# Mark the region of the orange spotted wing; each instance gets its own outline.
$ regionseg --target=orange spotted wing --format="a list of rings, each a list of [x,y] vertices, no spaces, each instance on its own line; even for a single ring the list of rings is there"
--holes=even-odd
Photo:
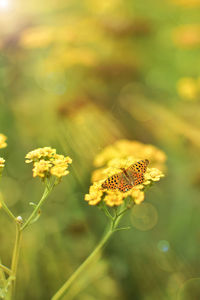
[[[108,178],[103,182],[102,187],[102,188],[107,189],[115,190],[116,189],[120,190],[121,192],[125,192],[131,189],[135,186],[144,182],[144,174],[146,171],[147,166],[150,162],[146,159],[138,162],[137,162],[126,169],[123,169],[123,171],[119,173],[113,175]]]

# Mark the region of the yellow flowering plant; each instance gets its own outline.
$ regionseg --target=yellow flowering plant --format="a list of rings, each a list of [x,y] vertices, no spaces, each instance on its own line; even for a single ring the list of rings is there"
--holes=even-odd
[[[98,207],[105,215],[109,221],[108,228],[97,246],[88,257],[54,295],[51,299],[56,300],[61,299],[76,279],[88,266],[97,257],[97,255],[114,232],[131,228],[119,226],[120,221],[124,214],[131,209],[134,205],[138,205],[144,201],[147,189],[154,183],[159,181],[164,175],[163,173],[166,156],[162,151],[151,145],[145,145],[136,141],[120,140],[112,145],[105,148],[95,159],[94,164],[96,168],[92,175],[92,183],[89,189],[89,193],[85,195],[85,200],[89,205]],[[33,210],[27,219],[24,221],[21,216],[15,216],[8,207],[0,193],[0,206],[7,214],[14,223],[16,228],[16,235],[11,264],[10,268],[0,263],[0,278],[3,278],[3,287],[0,285],[0,298],[7,300],[14,299],[14,294],[18,262],[21,244],[22,234],[25,229],[38,220],[40,213],[41,207],[53,188],[69,173],[68,168],[72,161],[70,157],[62,155],[56,153],[56,149],[49,147],[44,147],[33,150],[26,154],[25,161],[28,164],[33,164],[33,177],[39,177],[45,185],[44,192],[41,198],[37,204],[31,203]],[[0,149],[6,146],[6,137],[0,134]],[[0,157],[0,176],[5,166],[5,160]]]
[[[21,216],[15,216],[11,211],[3,199],[3,197],[0,193],[0,206],[7,214],[14,223],[16,228],[16,234],[14,247],[12,257],[11,266],[7,267],[0,262],[0,278],[4,285],[0,285],[0,298],[7,300],[14,299],[14,294],[18,262],[21,244],[22,234],[24,230],[32,224],[37,221],[40,215],[40,211],[41,207],[48,196],[54,187],[61,181],[62,177],[67,175],[69,173],[68,166],[72,163],[72,159],[70,157],[62,155],[56,153],[56,149],[52,149],[51,147],[45,147],[43,148],[39,148],[30,152],[26,156],[26,163],[33,163],[33,177],[40,177],[45,185],[44,192],[41,198],[37,204],[29,203],[33,206],[33,210],[27,219],[24,221]],[[3,148],[7,146],[6,142],[6,137],[2,134],[0,134],[0,148]],[[5,165],[5,160],[2,158],[0,158],[0,177]]]
[[[85,195],[85,201],[87,201],[89,205],[98,206],[105,214],[109,221],[108,228],[96,248],[63,285],[52,298],[52,300],[56,300],[61,299],[68,290],[71,285],[76,279],[88,266],[94,259],[113,233],[117,231],[129,229],[131,227],[120,227],[119,223],[124,214],[131,209],[133,205],[139,205],[145,198],[146,191],[153,183],[157,182],[164,176],[163,171],[166,158],[165,153],[151,145],[146,145],[136,141],[120,140],[112,145],[105,148],[94,160],[94,164],[97,168],[92,175],[92,183],[89,189],[89,193]],[[134,164],[142,160],[146,164],[150,163],[141,176],[141,183],[132,187],[130,186],[128,190],[123,192],[113,180],[117,180],[120,175],[123,180],[124,176],[121,172],[128,173],[129,168],[134,168]],[[107,188],[105,182],[109,178],[111,178],[109,182],[114,182],[115,188],[111,184],[111,189]]]

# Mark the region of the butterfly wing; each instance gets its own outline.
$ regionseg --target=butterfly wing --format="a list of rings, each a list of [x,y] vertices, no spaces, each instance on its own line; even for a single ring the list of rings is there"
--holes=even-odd
[[[133,188],[133,185],[131,184],[130,183],[127,179],[123,178],[120,182],[118,186],[118,189],[122,192],[126,192]]]
[[[127,169],[126,171],[129,172],[127,171],[131,171],[135,173],[145,173],[148,165],[149,163],[149,162],[146,158],[145,160],[141,160],[133,164],[128,168]]]
[[[141,184],[144,182],[144,177],[143,173],[134,173],[133,177],[134,175],[134,186]]]
[[[105,188],[113,190],[118,189],[118,187],[120,183],[122,177],[123,177],[122,173],[124,172],[120,172],[120,173],[115,174],[109,177],[103,182],[102,187],[103,188]]]
[[[135,186],[144,182],[144,173],[146,172],[147,166],[149,163],[149,162],[146,158],[145,160],[141,160],[132,165],[128,168],[127,167],[126,172],[131,184],[133,184],[133,186]]]
[[[146,171],[147,166],[150,162],[146,159],[147,160],[142,160],[132,165],[128,168],[122,172],[113,175],[108,178],[103,182],[102,187],[102,188],[106,189],[110,189],[113,190],[118,189],[122,192],[126,192],[133,188],[135,186],[144,182],[144,174]]]

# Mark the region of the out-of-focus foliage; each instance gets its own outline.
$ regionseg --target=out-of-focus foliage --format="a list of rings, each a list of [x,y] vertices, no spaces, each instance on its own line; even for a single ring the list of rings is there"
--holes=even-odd
[[[104,148],[120,138],[134,140],[154,145],[166,152],[168,159],[168,175],[147,193],[145,201],[123,223],[134,225],[131,230],[114,235],[105,250],[104,258],[79,279],[69,292],[67,299],[86,300],[129,299],[144,300],[167,299],[200,299],[199,225],[200,149],[200,0],[133,0],[88,0],[48,1],[0,0],[0,132],[6,134],[8,147],[0,151],[6,162],[0,188],[9,207],[24,218],[31,209],[28,202],[37,202],[42,192],[41,180],[32,178],[31,168],[23,162],[27,152],[38,147],[51,146],[74,160],[70,173],[54,191],[43,209],[39,221],[24,236],[18,276],[17,299],[48,299],[92,250],[103,232],[106,220],[97,208],[88,206],[83,197],[88,192],[93,160]],[[0,210],[0,256],[9,265],[14,237],[13,227]]]

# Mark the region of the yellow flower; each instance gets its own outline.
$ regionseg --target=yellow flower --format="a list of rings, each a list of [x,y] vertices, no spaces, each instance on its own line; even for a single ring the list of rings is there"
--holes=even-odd
[[[1,134],[0,135],[0,148],[4,148],[8,145],[7,144],[5,141],[7,140],[7,137],[5,135]]]
[[[100,154],[96,156],[94,163],[95,167],[99,167],[104,165],[115,158],[120,159],[125,159],[129,158],[129,161],[133,158],[140,160],[145,158],[152,162],[161,163],[165,162],[166,158],[166,156],[163,151],[159,150],[155,146],[151,145],[146,145],[136,141],[123,140],[119,140],[111,146],[106,147]]]
[[[61,177],[65,176],[70,172],[66,169],[68,168],[68,164],[70,164],[72,163],[72,159],[69,157],[65,157],[62,155],[55,154],[54,158],[56,159],[51,160],[54,166],[51,168],[50,173],[55,176],[60,178]]]
[[[28,49],[37,48],[39,48],[48,47],[50,43],[51,44],[54,38],[53,33],[53,29],[50,27],[37,27],[33,28],[30,28],[24,31],[21,36],[20,41],[21,46]]]
[[[172,38],[174,42],[175,45],[181,48],[191,49],[198,48],[200,45],[200,25],[198,24],[188,24],[186,25],[182,25],[175,28],[172,33]]]
[[[26,163],[34,162],[33,163],[33,177],[34,177],[38,176],[42,178],[49,177],[52,175],[57,177],[60,178],[67,175],[70,172],[66,169],[68,169],[68,165],[72,163],[72,160],[69,156],[65,157],[64,155],[60,155],[56,153],[56,149],[52,149],[51,147],[46,147],[42,148],[39,148],[34,150],[30,152],[26,155]]]
[[[1,175],[1,174],[5,165],[5,160],[4,159],[0,157],[0,177]]]
[[[97,182],[92,185],[91,185],[89,190],[89,194],[86,194],[85,196],[85,200],[91,205],[95,205],[99,203],[101,200],[102,195],[103,197],[103,192],[101,187],[101,183],[99,182]]]
[[[85,200],[91,205],[96,205],[102,201],[104,201],[110,207],[114,206],[118,206],[124,203],[124,201],[128,196],[132,198],[135,204],[140,204],[144,199],[144,191],[145,187],[153,182],[159,181],[164,175],[160,169],[153,167],[148,167],[144,175],[144,182],[141,184],[134,187],[130,190],[124,193],[119,191],[118,189],[114,190],[108,190],[102,188],[102,184],[108,177],[121,172],[123,168],[127,169],[128,167],[141,159],[147,159],[150,161],[150,165],[158,166],[162,169],[164,163],[166,159],[165,153],[151,145],[147,145],[134,141],[123,140],[119,140],[114,144],[105,148],[96,158],[94,162],[96,166],[104,166],[94,171],[92,177],[92,181],[93,183],[89,189],[89,193],[85,195]]]
[[[56,166],[55,166],[51,168],[50,173],[55,176],[60,178],[61,177],[66,176],[69,172],[69,171],[65,169],[68,167],[62,166],[58,166],[60,165]]]
[[[41,159],[43,160],[37,161],[39,162],[34,162],[33,174],[33,178],[34,177],[38,176],[43,178],[43,177],[47,176],[48,172],[49,172],[51,167],[52,167],[52,164],[48,161]]]
[[[5,164],[5,160],[4,159],[0,157],[0,169],[4,168]]]
[[[4,166],[5,160],[4,159],[0,157],[0,168],[3,168]]]
[[[159,181],[163,176],[164,178],[164,175],[159,169],[155,168],[147,168],[147,170],[145,174],[144,175],[145,179],[143,185],[147,185],[152,181]]]
[[[60,155],[56,154],[52,156],[54,157],[52,158],[51,159],[51,160],[55,166],[64,166],[72,163],[72,159],[71,158],[67,156],[68,157],[64,157],[64,155]]]
[[[177,90],[179,95],[186,100],[197,100],[197,98],[199,93],[199,89],[197,81],[193,78],[187,77],[186,77],[179,79],[179,81],[177,83]]]
[[[42,158],[46,159],[49,158],[53,157],[54,154],[56,154],[56,149],[52,149],[51,147],[45,147],[43,148],[39,148],[29,152],[26,156],[27,160],[24,162],[29,163],[35,161],[37,161],[41,159]]]
[[[131,196],[134,200],[135,204],[139,204],[144,201],[144,192],[142,191],[136,186],[132,191]]]
[[[118,206],[122,204],[125,197],[126,196],[122,194],[124,193],[113,191],[107,191],[106,196],[105,195],[104,200],[106,204],[107,205],[111,207],[116,206]]]

